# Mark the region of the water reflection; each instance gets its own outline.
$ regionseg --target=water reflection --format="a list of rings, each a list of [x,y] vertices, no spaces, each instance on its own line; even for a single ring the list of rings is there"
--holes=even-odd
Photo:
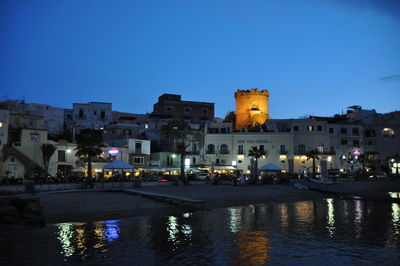
[[[333,236],[335,228],[334,208],[333,203],[333,199],[329,198],[330,199],[326,199],[327,204],[328,208],[327,215],[327,228],[330,235],[331,236]]]
[[[106,252],[105,247],[107,243],[110,243],[118,239],[120,230],[117,220],[110,220],[110,221],[91,223],[66,223],[58,224],[58,236],[57,238],[60,242],[62,250],[62,254],[67,258],[73,255],[77,255],[84,257],[91,255],[92,250],[97,250],[101,252]]]
[[[252,232],[238,232],[236,235],[236,240],[235,242],[238,249],[238,253],[237,258],[233,258],[233,265],[265,265],[270,258],[269,254],[271,249],[271,245],[267,236],[267,231],[254,231]]]
[[[6,256],[3,261],[18,261],[23,258],[24,264],[40,264],[40,258],[51,257],[53,266],[65,261],[74,263],[84,260],[94,265],[111,264],[157,265],[161,264],[174,265],[264,265],[269,263],[276,264],[324,264],[328,261],[333,261],[337,264],[392,264],[400,260],[400,207],[398,203],[368,202],[356,200],[343,200],[330,198],[323,200],[309,201],[275,204],[263,204],[181,214],[177,216],[151,217],[141,217],[119,220],[91,223],[66,223],[49,226],[37,231],[12,232],[8,235],[0,230],[1,249]],[[338,252],[326,252],[334,249]]]

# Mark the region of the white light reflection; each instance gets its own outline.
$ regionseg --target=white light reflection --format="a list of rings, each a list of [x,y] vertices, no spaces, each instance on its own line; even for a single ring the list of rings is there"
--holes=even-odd
[[[357,240],[360,236],[362,228],[361,227],[362,219],[363,215],[362,202],[361,200],[355,200],[355,215],[354,220],[356,235]]]
[[[392,203],[391,208],[392,206],[392,222],[394,229],[394,234],[396,235],[400,235],[400,205],[397,203]]]
[[[177,219],[175,216],[170,216],[168,217],[167,230],[169,234],[168,240],[173,242],[175,246],[179,244],[178,233],[179,233]]]
[[[328,208],[327,217],[327,224],[328,222],[327,228],[330,235],[331,236],[334,234],[335,226],[334,212],[333,199],[329,198],[327,200],[326,198]]]
[[[241,220],[240,209],[236,208],[229,208],[230,218],[229,223],[230,230],[233,234],[234,233],[238,232],[241,226]]]
[[[57,240],[58,239],[60,241],[64,256],[69,257],[73,255],[75,251],[75,249],[72,242],[73,236],[73,225],[70,223],[63,223],[58,225],[58,230],[59,228]]]

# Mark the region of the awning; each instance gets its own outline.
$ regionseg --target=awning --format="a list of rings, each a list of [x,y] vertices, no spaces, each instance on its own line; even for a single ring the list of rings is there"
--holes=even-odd
[[[122,170],[127,169],[131,170],[135,167],[131,165],[124,162],[120,160],[116,160],[103,166],[103,169],[113,170],[114,169],[118,169]]]
[[[259,166],[259,170],[270,171],[282,171],[283,169],[273,164],[269,163],[267,164],[260,167]]]
[[[82,172],[86,170],[86,168],[81,166],[79,166],[74,168],[73,167],[72,172]]]

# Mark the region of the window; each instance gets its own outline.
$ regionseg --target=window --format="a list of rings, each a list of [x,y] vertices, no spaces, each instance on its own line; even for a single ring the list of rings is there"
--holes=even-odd
[[[220,153],[223,154],[228,154],[229,153],[228,146],[226,144],[222,144],[220,147]]]
[[[221,133],[226,133],[226,128],[221,128]]]
[[[358,140],[353,140],[353,146],[358,147],[360,146],[360,141]]]
[[[318,152],[321,154],[325,153],[324,152],[324,145],[322,144],[320,145],[318,145],[317,148]]]
[[[284,145],[280,145],[280,154],[286,154],[287,153],[286,148],[286,146]]]
[[[317,126],[317,131],[322,131],[322,126],[320,125]]]
[[[136,164],[144,164],[144,157],[133,157],[133,163]]]
[[[138,154],[142,153],[142,143],[140,142],[135,142],[135,153],[140,153]]]
[[[216,162],[216,164],[219,165],[220,161],[217,157]]]
[[[40,141],[40,135],[37,133],[32,133],[31,132],[30,137],[31,142],[35,142],[35,143]]]
[[[333,153],[335,152],[334,146],[330,146],[330,152]]]
[[[62,150],[59,150],[58,153],[58,162],[66,162],[66,151]]]
[[[365,137],[376,137],[376,134],[374,129],[366,129],[365,132]]]
[[[186,106],[184,110],[185,114],[189,114],[191,112],[191,108],[187,107]]]
[[[305,149],[305,145],[304,144],[300,144],[299,146],[298,144],[298,154],[302,155],[305,154],[306,154]]]
[[[314,126],[310,125],[307,126],[307,131],[313,131],[314,130]]]
[[[101,111],[100,116],[101,119],[105,119],[106,118],[105,114],[105,111]]]
[[[83,109],[80,109],[79,112],[79,118],[83,118],[84,117],[84,113]]]
[[[196,164],[196,158],[194,156],[192,159],[193,164]]]
[[[209,144],[207,147],[207,153],[210,154],[215,154],[215,146],[213,144]]]
[[[334,133],[334,128],[329,128],[329,133],[332,134]]]
[[[194,142],[192,145],[192,153],[196,153],[198,149],[197,146],[196,142],[195,144]]]
[[[359,128],[352,128],[352,135],[357,136],[359,135]]]
[[[207,115],[207,109],[202,109],[202,115]]]
[[[341,128],[340,131],[342,135],[347,135],[347,128]]]
[[[299,127],[298,126],[294,126],[293,130],[295,131],[299,131]]]
[[[173,157],[171,156],[167,156],[167,166],[172,166],[173,164]]]
[[[97,111],[95,111],[93,112],[94,116],[97,116]]]
[[[347,145],[348,143],[349,142],[345,139],[342,139],[341,141],[341,145]]]
[[[244,154],[243,151],[243,145],[238,145],[238,154]]]

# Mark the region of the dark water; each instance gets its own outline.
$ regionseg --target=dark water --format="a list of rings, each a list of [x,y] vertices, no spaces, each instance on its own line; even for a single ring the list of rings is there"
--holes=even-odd
[[[400,205],[395,203],[369,202],[354,200],[324,199],[324,200],[250,206],[230,208],[183,214],[179,216],[157,217],[143,217],[92,223],[68,223],[51,225],[38,229],[1,230],[0,235],[1,265],[57,265],[61,264],[110,265],[263,265],[267,264],[276,265],[400,265]]]

